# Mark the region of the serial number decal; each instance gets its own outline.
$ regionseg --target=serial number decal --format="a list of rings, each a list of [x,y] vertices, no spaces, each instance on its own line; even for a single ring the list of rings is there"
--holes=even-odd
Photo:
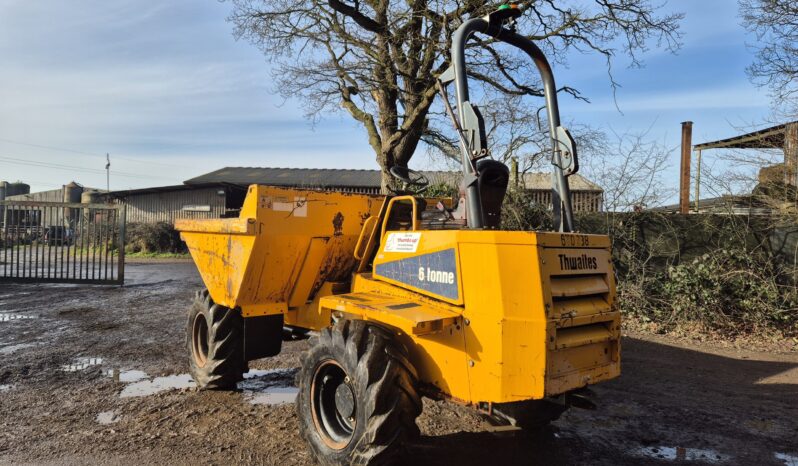
[[[385,243],[384,252],[404,252],[413,253],[417,251],[421,237],[421,233],[415,233],[412,232],[408,233],[389,233]]]
[[[565,234],[561,234],[561,243],[563,247],[589,247],[589,236],[585,235]]]

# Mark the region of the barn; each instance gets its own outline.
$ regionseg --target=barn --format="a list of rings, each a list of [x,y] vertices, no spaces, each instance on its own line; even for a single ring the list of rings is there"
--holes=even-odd
[[[60,189],[35,193],[16,194],[6,197],[10,200],[93,202],[113,202],[125,205],[127,223],[172,223],[180,219],[225,218],[238,216],[248,186],[252,184],[310,189],[322,189],[353,193],[376,194],[380,192],[381,174],[379,170],[278,168],[262,167],[225,167],[185,181],[180,185],[166,186],[106,192],[83,187],[73,182]],[[578,174],[570,177],[574,210],[593,212],[603,210],[603,191],[599,186]],[[531,194],[534,201],[547,206],[551,206],[551,174],[527,173],[519,176],[514,183]],[[427,171],[425,173],[432,183],[442,183],[455,186],[459,183],[459,172]]]

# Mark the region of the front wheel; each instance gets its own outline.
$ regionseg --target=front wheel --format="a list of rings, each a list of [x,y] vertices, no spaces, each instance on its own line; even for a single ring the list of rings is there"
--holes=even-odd
[[[233,389],[246,371],[246,364],[244,350],[244,325],[242,316],[236,311],[213,302],[207,290],[197,292],[188,316],[186,341],[189,358],[190,373],[200,389]]]
[[[325,465],[349,465],[389,464],[397,461],[402,442],[419,436],[419,430],[414,421],[423,408],[416,389],[417,375],[409,361],[404,347],[385,329],[358,321],[343,320],[332,328],[324,329],[302,357],[302,367],[298,375],[299,394],[296,402],[301,432],[316,460]]]

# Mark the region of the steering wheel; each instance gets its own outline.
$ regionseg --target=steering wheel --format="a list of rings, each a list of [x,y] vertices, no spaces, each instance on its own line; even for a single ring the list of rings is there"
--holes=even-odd
[[[389,173],[395,178],[403,183],[402,192],[391,189],[393,191],[397,194],[402,194],[406,192],[408,188],[412,188],[413,194],[419,194],[424,192],[429,185],[429,181],[425,175],[421,172],[413,170],[406,167],[394,166],[390,168]]]

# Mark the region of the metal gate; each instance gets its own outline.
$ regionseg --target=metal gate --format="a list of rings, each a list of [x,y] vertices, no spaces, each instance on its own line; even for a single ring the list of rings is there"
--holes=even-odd
[[[124,274],[125,206],[106,204],[79,204],[52,202],[20,201],[0,201],[0,282],[78,283],[91,284],[124,284]]]

